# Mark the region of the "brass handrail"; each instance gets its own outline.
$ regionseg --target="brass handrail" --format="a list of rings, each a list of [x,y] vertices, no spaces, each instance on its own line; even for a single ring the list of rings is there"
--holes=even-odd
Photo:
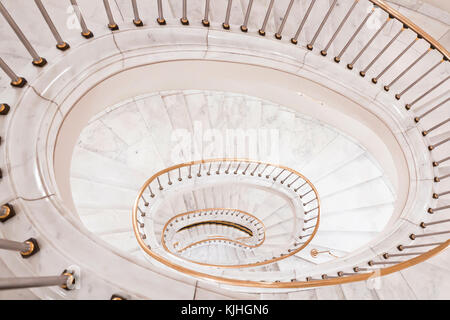
[[[163,228],[161,236],[161,243],[163,247],[167,252],[172,253],[167,246],[166,241],[164,235],[168,226],[169,226],[171,222],[179,218],[187,215],[192,214],[203,212],[230,210],[234,212],[238,212],[245,215],[249,216],[255,220],[265,229],[263,222],[259,219],[253,215],[241,210],[236,209],[220,208],[212,208],[208,209],[203,209],[195,210],[176,215],[167,221]],[[252,245],[238,240],[245,239],[249,239],[252,237],[243,237],[236,239],[230,239],[226,237],[213,236],[207,239],[200,240],[190,244],[187,246],[177,250],[177,252],[181,252],[197,244],[219,240],[221,241],[225,241],[250,248],[255,248],[260,246],[264,243],[266,235],[264,231],[263,234],[263,238],[257,244]],[[181,258],[196,264],[211,266],[223,267],[229,265],[221,265],[209,264],[196,261],[185,257],[181,257]],[[237,268],[242,266],[238,265],[231,265]],[[187,227],[183,227],[176,232],[183,230]],[[204,221],[204,223],[208,223],[208,221]],[[243,227],[236,224],[236,228],[237,226]]]
[[[287,253],[283,254],[279,257],[275,257],[258,262],[241,265],[228,266],[228,265],[219,266],[225,268],[241,268],[261,266],[272,263],[290,257],[303,249],[311,242],[318,230],[320,219],[320,200],[317,190],[314,186],[308,179],[298,172],[286,166],[276,165],[270,163],[245,159],[216,158],[214,159],[199,160],[172,166],[164,169],[156,173],[144,183],[136,199],[133,209],[132,219],[134,232],[138,242],[145,252],[151,251],[143,240],[143,236],[139,230],[140,223],[136,220],[138,211],[142,212],[139,206],[140,202],[144,200],[144,205],[148,207],[149,203],[143,198],[144,192],[147,189],[151,190],[150,185],[153,181],[157,181],[161,189],[160,177],[173,171],[180,172],[181,168],[187,167],[191,168],[196,165],[202,165],[206,163],[239,163],[256,164],[254,170],[259,167],[263,167],[262,173],[268,167],[278,168],[290,175],[294,175],[295,181],[301,178],[304,183],[299,187],[293,190],[296,194],[299,189],[307,184],[311,189],[314,193],[314,197],[317,202],[317,207],[311,210],[303,212],[306,214],[317,210],[317,215],[313,218],[316,220],[314,229],[312,233],[301,237],[307,237],[306,241],[298,243],[298,248],[294,249],[289,249]],[[273,172],[264,176],[269,178]],[[284,180],[281,180],[280,184],[284,186]],[[273,177],[273,181],[276,181],[278,177]],[[290,184],[286,184],[286,188],[290,188]],[[249,174],[249,176],[253,176],[253,172]],[[261,177],[261,171],[257,176]],[[205,264],[209,266],[216,266],[214,265]],[[153,192],[151,196],[155,196]],[[302,195],[299,195],[301,200]]]
[[[368,0],[379,7],[393,17],[401,22],[405,25],[412,30],[436,49],[448,60],[450,59],[450,55],[448,51],[436,40],[422,29],[414,23],[409,19],[396,10],[389,6],[385,1],[381,0]]]

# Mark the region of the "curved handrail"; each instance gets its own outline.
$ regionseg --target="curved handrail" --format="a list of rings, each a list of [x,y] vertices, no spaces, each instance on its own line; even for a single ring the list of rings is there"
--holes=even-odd
[[[251,239],[253,236],[253,232],[248,228],[239,224],[226,221],[223,222],[228,222],[230,227],[235,227],[244,232],[250,232],[252,236],[248,237],[243,237],[235,239],[231,239],[224,236],[221,237],[217,236],[212,236],[207,239],[196,241],[182,248],[177,250],[179,253],[189,248],[199,244],[204,243],[216,241],[223,241],[250,248],[255,248],[261,246],[264,242],[266,237],[265,232],[262,233],[263,237],[255,244],[251,244],[238,240],[247,239]],[[192,215],[203,212],[220,211],[227,211],[238,212],[242,215],[248,216],[253,219],[252,224],[255,220],[264,230],[265,228],[263,222],[259,219],[253,215],[241,210],[236,209],[218,208],[211,208],[209,209],[205,209],[195,210],[176,215],[167,221],[163,228],[161,236],[161,243],[163,247],[167,252],[172,253],[168,247],[166,242],[165,235],[167,229],[170,224],[175,220],[181,217],[188,215]],[[202,265],[213,266],[217,266],[219,267],[224,265],[217,265],[204,263],[200,262],[181,256],[181,258],[191,262],[196,263]],[[217,220],[206,220],[206,221],[194,223],[196,224],[205,223],[209,223],[212,221],[217,222]],[[180,228],[177,232],[183,230],[187,227],[193,224]]]
[[[199,165],[199,170],[197,174],[200,178],[203,165],[209,163],[210,165],[206,175],[210,175],[212,163],[219,163],[216,174],[220,174],[221,164],[225,163],[229,165],[223,173],[228,175],[232,163],[238,164],[237,168],[232,173],[235,175],[240,174],[250,176],[264,177],[267,179],[271,178],[274,182],[281,178],[282,173],[287,172],[288,175],[279,180],[282,186],[287,179],[294,179],[284,186],[287,188],[293,187],[297,181],[302,182],[300,186],[293,190],[302,200],[302,195],[296,193],[300,190],[303,190],[304,185],[310,188],[307,193],[313,192],[313,200],[316,201],[317,206],[310,210],[304,212],[305,216],[311,212],[318,211],[314,217],[304,220],[313,220],[315,223],[312,233],[299,237],[300,239],[307,238],[305,242],[294,243],[294,249],[288,249],[286,253],[276,257],[262,261],[241,265],[232,266],[224,265],[219,267],[228,268],[239,268],[260,266],[268,264],[290,257],[305,248],[312,240],[317,233],[320,221],[320,201],[317,189],[314,186],[308,179],[298,172],[288,167],[255,160],[243,159],[215,158],[217,159],[211,159],[199,160],[172,166],[164,169],[156,173],[144,183],[139,192],[134,205],[132,218],[133,222],[133,229],[136,237],[143,250],[148,249],[147,245],[142,245],[143,240],[146,239],[146,235],[140,232],[144,225],[143,223],[139,222],[137,212],[143,212],[140,206],[141,201],[145,207],[149,206],[149,202],[143,197],[145,190],[149,189],[152,199],[155,195],[150,186],[152,182],[156,181],[161,191],[164,189],[161,183],[160,177],[167,174],[169,181],[169,185],[173,183],[170,177],[170,173],[176,171],[180,176],[181,172],[181,168],[189,167],[189,174],[188,178],[191,179],[193,174],[192,169],[193,166]],[[261,174],[269,167],[274,168],[269,174]],[[276,169],[281,169],[274,178],[272,175]],[[242,170],[238,172],[239,167],[243,162]],[[256,169],[261,170],[255,175]],[[182,181],[181,175],[177,181]],[[251,164],[255,166],[249,170]],[[215,265],[204,264],[210,266],[217,266]],[[225,166],[221,168],[225,169]]]
[[[448,51],[435,39],[414,23],[409,19],[393,8],[388,5],[385,1],[381,0],[368,0],[379,7],[390,15],[394,17],[401,22],[406,26],[412,30],[436,49],[448,60],[450,59],[450,55]]]

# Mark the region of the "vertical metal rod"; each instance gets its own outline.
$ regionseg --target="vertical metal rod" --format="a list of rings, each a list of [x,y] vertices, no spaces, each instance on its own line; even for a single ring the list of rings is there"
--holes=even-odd
[[[437,221],[426,223],[422,222],[420,225],[423,227],[430,226],[428,225],[433,225],[443,223],[450,222],[450,219],[448,219],[444,220]]]
[[[81,35],[86,38],[91,38],[94,36],[92,32],[88,29],[85,21],[83,17],[80,9],[78,5],[76,0],[70,0],[71,3],[78,20],[82,29]]]
[[[419,82],[436,68],[443,62],[446,60],[442,59],[428,70],[420,76],[412,83],[405,88],[404,90],[397,94],[395,96],[396,99],[399,100],[403,94],[404,94],[417,84]]]
[[[372,82],[375,83],[377,83],[378,79],[388,70],[407,52],[416,42],[419,38],[417,36],[400,54],[396,56],[392,62],[387,65],[376,77],[372,78]]]
[[[249,0],[246,12],[244,19],[244,21],[240,28],[242,30],[240,31],[247,32],[248,30],[248,23],[252,6],[253,2],[253,0]]]
[[[61,50],[65,50],[69,48],[70,46],[65,42],[62,39],[54,24],[49,15],[47,11],[40,0],[34,0],[37,6],[48,26],[57,43],[56,47]]]
[[[427,130],[423,131],[422,130],[422,135],[425,136],[429,133],[445,124],[450,121],[450,118],[447,118],[447,119],[439,123]]]
[[[166,24],[166,20],[165,20],[163,15],[162,0],[157,0],[158,14],[157,22],[161,25],[165,25]]]
[[[374,12],[376,8],[372,8],[371,10],[366,16],[352,35],[344,46],[343,48],[337,56],[335,56],[334,61],[338,63],[339,63],[343,55],[354,40],[361,30],[366,23],[367,21]]]
[[[438,161],[434,161],[433,163],[433,167],[434,165],[435,167],[442,163],[447,161],[450,160],[450,157],[445,157],[447,158],[444,158]],[[450,206],[446,206],[448,207],[444,207],[446,208],[450,207]],[[434,210],[436,210],[435,208]]]
[[[229,25],[230,19],[230,17],[232,5],[232,0],[228,0],[228,3],[226,11],[225,19],[222,25],[224,29],[229,30],[230,28],[230,23]]]
[[[205,0],[205,6],[204,17],[202,21],[203,26],[208,27],[210,26],[209,16],[210,4],[210,0]]]
[[[119,28],[117,24],[114,20],[109,2],[109,0],[103,0],[103,2],[107,16],[108,20],[108,28],[111,30],[118,30]]]
[[[279,40],[281,40],[282,36],[282,32],[284,28],[286,22],[292,8],[294,1],[295,0],[291,0],[287,8],[281,23],[279,27],[277,32],[275,34],[275,38]]]
[[[388,84],[389,85],[384,86],[384,90],[387,91],[389,91],[390,87],[395,83],[406,73],[416,64],[429,52],[433,49],[429,48],[421,55],[407,67],[393,80]]]
[[[8,76],[11,80],[11,85],[15,87],[23,87],[27,82],[24,78],[17,76],[10,67],[6,64],[2,58],[0,58],[0,67]]]
[[[446,142],[450,141],[450,138],[447,138],[439,142],[434,144],[435,145],[429,145],[428,148],[430,151],[441,145],[446,143]]]
[[[266,32],[265,31],[271,12],[273,8],[274,0],[271,0],[268,7],[262,26],[258,31],[260,35],[265,36]]]
[[[137,0],[131,0],[133,11],[134,17],[133,21],[134,25],[138,27],[143,26],[143,23],[141,19],[140,20],[139,12],[137,4]]]
[[[354,9],[359,0],[354,0],[353,4],[352,5],[345,16],[341,22],[333,35],[323,50],[321,50],[321,54],[322,56],[326,56],[327,54],[327,52],[332,43],[335,39],[341,30],[345,23],[348,19],[350,15]]]
[[[311,11],[316,1],[317,0],[311,0],[311,2],[300,24],[298,29],[297,29],[296,33],[292,39],[291,37],[291,41],[293,44],[297,44],[298,42],[298,38],[304,26]]]
[[[405,108],[408,110],[416,103],[419,101],[431,92],[433,91],[445,82],[450,78],[450,76],[448,76],[448,77],[444,79],[440,82],[434,86],[417,98],[412,102],[408,104],[406,104]]]
[[[350,69],[353,69],[353,66],[362,55],[365,51],[375,39],[381,32],[387,24],[391,19],[389,16],[382,25],[370,39],[366,44],[356,56],[351,63],[350,63],[346,66]]]
[[[187,0],[183,0],[182,3],[182,16],[180,20],[180,22],[184,25],[189,25],[189,21],[187,17]]]
[[[58,276],[36,277],[7,278],[0,278],[0,290],[14,289],[25,288],[39,287],[52,286],[65,286],[70,279],[70,275],[62,275]]]
[[[397,33],[383,48],[374,58],[364,69],[360,71],[360,75],[364,77],[366,73],[373,65],[384,53],[392,44],[400,35],[405,29],[403,26]]]
[[[429,110],[419,116],[415,117],[415,122],[419,122],[419,120],[427,115],[438,108],[442,105],[446,103],[450,100],[450,98],[447,98],[447,99],[439,103],[435,106]]]
[[[313,38],[309,44],[307,44],[307,48],[308,50],[312,50],[315,42],[320,33],[329,17],[336,4],[337,0],[334,0],[332,4],[327,12],[315,34],[313,37]]]
[[[22,242],[13,241],[4,239],[0,239],[0,249],[15,251],[25,252],[30,250],[30,244]]]
[[[33,65],[41,67],[45,65],[47,62],[45,59],[39,56],[21,30],[9,13],[0,1],[0,12],[13,30],[33,59],[32,64],[33,62]]]

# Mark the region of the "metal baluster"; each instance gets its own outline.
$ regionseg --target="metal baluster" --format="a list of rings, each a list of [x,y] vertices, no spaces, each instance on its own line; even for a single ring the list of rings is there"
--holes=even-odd
[[[446,142],[450,141],[450,138],[447,138],[433,145],[429,145],[428,148],[431,151],[435,149],[437,147],[441,145],[446,143]]]
[[[311,11],[316,1],[317,0],[311,0],[311,2],[300,24],[298,29],[297,29],[296,33],[292,39],[291,37],[291,43],[296,44],[298,43],[298,38],[304,26]]]
[[[166,25],[166,21],[163,14],[162,1],[163,0],[157,0],[158,14],[158,16],[157,21],[159,25]]]
[[[239,162],[237,167],[234,172],[235,176],[238,172],[238,170],[241,164],[241,162]]]
[[[107,16],[108,20],[108,28],[113,31],[115,30],[119,30],[119,28],[117,24],[114,20],[109,2],[109,0],[103,0],[103,2]]]
[[[334,61],[337,63],[339,63],[343,55],[354,40],[361,30],[366,23],[367,21],[374,12],[375,11],[375,7],[371,9],[371,10],[366,16],[352,35],[337,56],[334,57]]]
[[[149,205],[149,203],[142,194],[141,197],[144,202],[144,205],[147,206]]]
[[[417,234],[411,234],[410,237],[411,240],[414,240],[421,237],[424,237],[437,235],[450,233],[450,231],[441,231],[443,232],[439,232],[429,233],[421,234],[415,235]]]
[[[4,223],[5,222],[10,219],[16,215],[13,206],[7,203],[0,207],[0,222]]]
[[[246,175],[246,172],[251,164],[250,161],[247,166],[243,172],[241,173],[244,175]]]
[[[151,188],[149,184],[148,186],[148,189],[152,198],[155,197],[155,194],[153,193]]]
[[[182,18],[181,16],[180,21],[182,25],[189,25],[189,21],[187,17],[187,0],[183,0],[182,3]]]
[[[419,82],[436,68],[443,62],[446,60],[442,59],[436,64],[420,76],[412,83],[408,86],[401,92],[396,94],[395,97],[398,101],[400,99],[403,94],[404,94],[417,84]]]
[[[247,32],[248,30],[248,23],[251,10],[253,2],[253,0],[249,0],[246,12],[244,19],[244,21],[240,28],[242,32]]]
[[[55,286],[59,286],[64,289],[71,290],[75,288],[75,277],[74,273],[69,272],[65,270],[62,274],[58,276],[32,277],[3,278],[0,278],[0,290],[14,289],[27,288],[40,287]]]
[[[159,186],[159,190],[163,190],[163,188],[161,184],[159,176],[158,175],[157,180]]]
[[[211,161],[207,172],[208,177],[210,175],[211,167],[212,167],[212,163]]]
[[[377,83],[380,77],[396,63],[411,47],[415,44],[418,39],[421,39],[418,37],[416,37],[405,49],[392,60],[392,62],[387,65],[376,77],[372,78],[372,82],[375,83]]]
[[[253,176],[257,169],[260,165],[260,163],[257,163],[257,164],[253,170],[250,175]]]
[[[0,1],[0,12],[13,30],[16,35],[24,46],[33,59],[31,63],[35,66],[41,67],[46,66],[47,62],[44,58],[40,57],[30,43],[14,20],[6,9]]]
[[[226,174],[230,173],[229,172],[229,170],[232,164],[231,160],[226,170],[225,171]]]
[[[201,168],[202,164],[200,162],[199,165],[197,175],[199,177],[201,177]]]
[[[307,184],[306,180],[305,182],[295,189],[293,190],[296,192],[301,188]]]
[[[304,212],[305,215],[319,208],[317,207],[316,207],[312,209]]]
[[[429,213],[433,213],[437,211],[448,209],[450,208],[450,205],[448,205],[444,206],[435,208],[430,208],[426,211]],[[447,160],[450,159],[450,157],[448,157]]]
[[[53,22],[50,17],[47,11],[40,0],[34,0],[37,6],[48,26],[57,43],[56,48],[63,51],[68,49],[70,48],[69,44],[63,41]]]
[[[291,0],[287,8],[281,23],[279,27],[277,32],[275,34],[275,38],[279,40],[283,39],[282,38],[282,32],[284,28],[286,22],[292,8],[294,1],[295,0]]]
[[[189,179],[192,178],[191,171],[192,171],[192,167],[193,166],[189,165],[188,173],[188,177]]]
[[[172,185],[171,176],[170,175],[170,171],[167,172],[168,180],[168,185]]]
[[[450,219],[445,219],[447,220],[441,220],[427,223],[423,222],[420,223],[420,225],[423,229],[424,228],[428,226],[442,223],[450,222]]]
[[[263,170],[259,172],[261,173],[258,173],[258,176],[261,177],[263,173],[269,165],[270,164],[266,164],[266,165],[263,169]]]
[[[425,252],[410,252],[408,253],[395,254],[385,253],[383,254],[383,258],[385,259],[389,259],[391,257],[396,257],[407,256],[420,255],[424,253]]]
[[[182,181],[181,174],[181,168],[178,168],[178,181]]]
[[[12,70],[4,61],[1,57],[0,60],[0,67],[8,76],[11,80],[10,84],[12,85],[10,86],[18,87],[22,88],[23,87],[27,84],[27,80],[25,78],[17,76]]]
[[[140,19],[139,12],[137,4],[137,0],[131,0],[132,4],[132,5],[134,16],[133,22],[135,26],[139,27],[143,26],[143,21]]]
[[[8,114],[10,110],[10,106],[9,105],[5,103],[1,103],[0,106],[0,115],[3,115],[4,116]],[[1,177],[1,169],[0,171],[0,179]],[[1,213],[0,215],[0,220],[1,218]]]
[[[228,3],[226,11],[225,20],[222,24],[222,27],[227,30],[231,29],[230,28],[230,23],[229,25],[231,11],[232,5],[232,0],[228,0]]]
[[[356,56],[351,63],[347,64],[347,68],[351,70],[357,61],[362,55],[370,45],[381,32],[387,24],[392,18],[389,16],[382,25],[370,39],[366,44]]]
[[[315,42],[320,33],[322,29],[329,17],[336,4],[337,0],[334,0],[332,4],[327,12],[315,34],[313,37],[313,38],[309,44],[307,44],[307,48],[308,50],[312,50]]]
[[[403,261],[383,261],[379,262],[373,261],[372,260],[368,262],[369,267],[370,266],[379,265],[394,264],[398,264],[402,262]]]
[[[395,83],[406,73],[416,64],[428,54],[432,49],[430,46],[422,55],[421,55],[407,67],[393,80],[387,85],[384,86],[384,90],[387,91],[389,91],[391,86]]]
[[[364,69],[360,71],[360,74],[363,78],[367,72],[373,65],[383,54],[392,44],[400,35],[406,28],[407,30],[407,26],[403,26],[397,33],[383,48],[375,57]]]
[[[326,56],[327,54],[327,52],[332,43],[335,39],[341,30],[347,20],[354,9],[359,0],[354,0],[353,4],[352,5],[345,16],[341,22],[333,35],[323,50],[320,52],[322,56]]]
[[[282,170],[277,176],[272,179],[275,181],[276,181],[281,174],[286,170],[284,169],[282,169]]]
[[[33,238],[31,238],[23,242],[20,242],[3,239],[0,239],[0,249],[15,251],[18,251],[22,257],[23,258],[28,258],[40,251],[39,246],[37,240]]]
[[[209,17],[210,1],[211,0],[205,0],[205,8],[204,19],[202,21],[203,26],[208,27],[210,26]]]
[[[422,131],[422,135],[425,136],[429,133],[445,124],[450,121],[450,118],[447,119],[439,123],[427,130]]]
[[[440,166],[438,165],[444,162],[449,160],[450,158],[450,157],[447,157],[438,161],[435,161],[432,163],[434,167]]]
[[[300,180],[300,176],[297,176],[293,181],[288,184],[287,183],[287,187],[291,187],[291,185],[293,185],[299,178]]]
[[[441,181],[442,180],[446,179],[446,178],[450,177],[450,174],[449,174],[442,176],[438,177],[434,177],[434,182],[436,182],[436,183]]]
[[[270,173],[266,175],[267,180],[277,168],[275,166]]]
[[[397,246],[397,248],[399,251],[403,251],[405,249],[414,248],[430,246],[437,246],[442,244],[442,242],[438,242],[440,243],[430,243],[426,244],[412,245],[401,245]]]
[[[450,99],[450,98],[447,98],[447,99],[441,102],[437,105],[424,113],[422,115],[418,116],[415,117],[414,120],[416,123],[420,121],[420,119],[421,119],[438,108],[449,101]]]
[[[408,110],[416,103],[433,91],[445,82],[450,78],[450,76],[444,79],[440,82],[428,90],[420,96],[417,98],[412,102],[405,105],[405,108]]]
[[[270,0],[270,2],[267,10],[266,13],[262,26],[258,31],[258,32],[261,36],[265,36],[266,32],[265,31],[271,12],[273,8],[274,0]]]
[[[288,176],[287,176],[281,181],[280,182],[281,184],[285,184],[284,183],[293,173],[294,172],[290,172]]]
[[[70,0],[71,3],[78,20],[82,29],[81,35],[85,38],[88,39],[93,37],[94,35],[87,27],[86,23],[83,17],[80,9],[78,5],[76,0]]]
[[[220,170],[222,163],[223,162],[220,162],[217,171],[216,169],[216,174],[219,175],[220,174]]]
[[[306,223],[310,221],[314,220],[318,218],[318,216],[314,216],[316,217],[313,217],[309,219],[304,219],[305,224]]]

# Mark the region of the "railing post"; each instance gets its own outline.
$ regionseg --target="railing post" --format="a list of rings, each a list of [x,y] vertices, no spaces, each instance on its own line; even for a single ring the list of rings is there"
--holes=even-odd
[[[181,24],[184,25],[189,25],[189,21],[187,17],[187,0],[182,0],[182,17],[180,19]]]
[[[137,4],[137,0],[131,0],[132,4],[132,5],[134,16],[133,22],[135,26],[139,27],[143,26],[143,23],[141,19],[140,18]]]
[[[70,0],[72,6],[82,29],[81,35],[85,38],[88,39],[93,37],[94,35],[87,27],[86,23],[83,17],[80,9],[78,5],[76,0]]]
[[[103,0],[103,2],[107,16],[108,20],[108,28],[113,31],[118,30],[119,30],[119,28],[113,17],[111,9],[109,2],[109,0]]]
[[[62,274],[58,276],[34,277],[7,278],[0,278],[0,290],[16,289],[25,288],[41,287],[54,286],[59,286],[66,290],[71,290],[75,288],[76,281],[76,277],[75,273],[70,271],[64,270]]]
[[[209,16],[210,4],[210,0],[205,0],[205,8],[204,17],[202,21],[203,26],[208,27],[210,26]]]
[[[229,30],[230,28],[230,23],[229,25],[231,11],[232,5],[232,0],[228,0],[228,4],[227,5],[225,19],[223,23],[222,22],[222,26],[225,30]]]
[[[162,0],[157,0],[158,12],[158,16],[157,21],[159,25],[166,25],[166,20],[165,20],[163,15]]]
[[[7,203],[3,205],[2,205],[0,209],[0,222],[4,223],[5,222],[10,219],[16,215],[15,211],[12,205],[11,205]]]
[[[297,29],[296,33],[292,39],[291,37],[291,43],[296,44],[298,43],[298,38],[301,32],[314,5],[316,1],[317,0],[311,0],[311,2],[300,24],[298,29]]]
[[[1,2],[0,3],[0,12],[4,17],[26,49],[34,60],[32,62],[34,66],[42,67],[46,65],[47,61],[43,58],[39,56],[21,30],[14,20],[8,12]]]
[[[246,12],[243,23],[240,28],[242,32],[247,32],[248,30],[248,23],[253,3],[253,0],[249,0]]]
[[[271,0],[268,7],[263,23],[261,27],[258,31],[258,32],[261,36],[265,36],[266,33],[265,30],[268,21],[274,4],[274,0]]]
[[[307,44],[307,48],[308,50],[312,50],[315,42],[320,33],[334,8],[336,4],[337,0],[333,0],[333,2],[330,7],[322,21],[313,37],[313,38],[309,44]]]
[[[0,67],[8,76],[11,80],[10,84],[14,87],[18,87],[21,88],[25,86],[27,82],[25,78],[20,77],[15,74],[10,67],[6,64],[2,58],[0,58]]]
[[[42,0],[34,0],[43,17],[47,24],[56,41],[57,41],[56,48],[63,51],[68,49],[70,48],[69,44],[62,40],[62,39],[48,13],[41,1]]]
[[[21,252],[20,253],[22,257],[23,258],[28,258],[37,253],[40,249],[36,239],[32,238],[31,238],[23,242],[20,242],[3,239],[0,239],[0,249],[15,251]]]

